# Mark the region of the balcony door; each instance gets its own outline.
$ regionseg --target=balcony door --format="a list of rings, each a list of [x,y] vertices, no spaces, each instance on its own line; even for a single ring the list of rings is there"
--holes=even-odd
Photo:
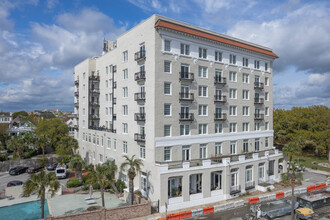
[[[221,89],[216,89],[216,94],[215,94],[217,98],[217,99],[221,99],[222,91]]]
[[[261,109],[257,108],[256,107],[255,112],[256,117],[259,117],[260,115],[260,110]]]
[[[188,73],[189,75],[189,65],[183,65],[182,63],[181,68],[181,78],[189,78]]]
[[[238,170],[235,170],[231,172],[231,187],[235,187],[238,186]]]
[[[255,76],[255,84],[258,85],[259,85],[260,79],[260,77],[259,76]]]
[[[143,135],[145,134],[145,127],[144,126],[140,126],[140,134]]]
[[[187,117],[188,119],[189,111],[189,106],[183,105],[181,107],[181,114]]]
[[[189,98],[189,89],[190,91],[189,86],[183,85],[182,85],[181,88],[181,98]]]
[[[258,177],[259,183],[265,182],[264,181],[265,177],[264,172],[264,164],[259,164],[258,171]]]

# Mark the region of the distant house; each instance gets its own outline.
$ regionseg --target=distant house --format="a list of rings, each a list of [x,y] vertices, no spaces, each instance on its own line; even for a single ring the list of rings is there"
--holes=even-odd
[[[69,129],[69,134],[70,136],[74,136],[74,128],[75,124],[73,119],[69,119],[66,123],[68,125]]]
[[[0,117],[0,124],[8,124],[9,125],[10,124],[12,120],[12,116],[5,114],[1,114]]]
[[[13,126],[9,129],[8,130],[9,135],[11,136],[18,135],[25,132],[30,132],[34,130],[35,129],[35,125],[30,121],[22,121],[18,123],[18,126]]]

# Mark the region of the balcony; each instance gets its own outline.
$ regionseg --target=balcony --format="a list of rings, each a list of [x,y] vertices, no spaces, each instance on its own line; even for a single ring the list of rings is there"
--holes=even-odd
[[[260,90],[264,89],[264,83],[256,82],[254,82],[254,88],[256,89],[260,89]]]
[[[99,120],[100,119],[99,115],[94,114],[90,114],[90,119],[93,120]]]
[[[235,185],[237,186],[230,186],[230,195],[236,194],[241,192],[241,186],[239,185]]]
[[[214,83],[215,85],[219,85],[223,86],[226,85],[226,78],[224,77],[219,77],[215,76],[214,79]]]
[[[112,100],[113,104],[117,104],[116,100],[118,99],[114,98]]]
[[[100,127],[94,126],[89,126],[88,129],[94,130],[105,131],[109,132],[116,133],[116,129],[111,128],[107,128],[104,126]]]
[[[192,82],[194,79],[194,73],[184,72],[180,72],[179,80],[182,81],[188,82]]]
[[[254,98],[254,104],[264,104],[264,99],[262,98]]]
[[[100,90],[98,89],[94,89],[96,88],[92,89],[91,88],[90,93],[99,94],[100,92]]]
[[[143,134],[135,133],[134,136],[134,140],[138,142],[145,142],[145,134]]]
[[[100,76],[89,76],[89,80],[94,81],[100,81]]]
[[[73,129],[79,130],[79,125],[78,124],[73,126],[75,128]]]
[[[255,114],[254,117],[255,120],[264,120],[264,114]]]
[[[79,84],[79,80],[75,80],[74,83],[77,87]]]
[[[75,96],[79,96],[79,91],[77,91],[75,92],[74,93]]]
[[[180,116],[179,121],[194,121],[194,114],[192,113],[179,113]]]
[[[143,93],[135,93],[134,96],[134,100],[137,101],[145,101],[145,92],[141,92]]]
[[[182,101],[187,101],[192,102],[194,99],[194,94],[192,93],[179,93],[180,97],[179,100]]]
[[[134,54],[135,60],[136,61],[138,62],[145,59],[146,57],[146,51],[144,50],[140,50],[142,51],[139,51]]]
[[[91,107],[92,106],[99,107],[100,105],[100,103],[98,102],[93,101],[95,102],[90,102]]]
[[[114,81],[112,86],[114,90],[115,89],[117,88],[117,83],[118,82]]]
[[[248,190],[256,188],[255,187],[255,182],[253,181],[249,181],[251,182],[246,182],[245,185],[245,190]]]
[[[139,82],[140,81],[144,81],[146,79],[145,76],[145,71],[141,71],[136,73],[135,74],[135,81]]]
[[[214,97],[214,102],[217,103],[226,103],[227,101],[226,96],[222,96],[216,95]]]
[[[215,113],[214,116],[214,120],[217,121],[223,121],[227,120],[227,117],[225,113],[219,114],[220,113]]]
[[[113,114],[112,117],[113,120],[117,120],[116,114]]]
[[[135,121],[145,121],[145,115],[147,114],[143,113],[135,113],[134,117]]]
[[[79,108],[79,103],[77,101],[75,104],[74,102],[74,107]]]
[[[73,114],[74,118],[79,118],[79,114]]]

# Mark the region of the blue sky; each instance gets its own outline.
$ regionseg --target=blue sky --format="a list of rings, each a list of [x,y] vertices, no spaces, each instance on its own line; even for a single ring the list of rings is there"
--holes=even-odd
[[[158,14],[272,48],[280,57],[274,63],[274,107],[289,109],[294,106],[325,105],[330,106],[330,1],[301,1],[297,0],[285,1],[241,0],[134,0],[68,0],[0,0],[0,111],[10,111],[42,109],[58,109],[66,111],[73,111],[73,67],[84,59],[101,54],[103,37],[109,40],[115,40],[118,36],[136,25],[153,14]]]

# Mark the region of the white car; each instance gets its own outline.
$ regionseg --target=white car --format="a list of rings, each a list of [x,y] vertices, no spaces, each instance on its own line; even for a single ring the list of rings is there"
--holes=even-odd
[[[296,170],[301,172],[305,170],[305,167],[301,165],[297,164],[294,166],[296,166]],[[279,169],[283,169],[283,162],[280,162],[279,165]],[[287,165],[287,169],[289,169],[290,165],[290,163],[288,162],[285,164]]]
[[[65,165],[61,164],[58,164],[55,171],[56,177],[59,179],[65,179],[67,175],[66,165],[64,164]]]

